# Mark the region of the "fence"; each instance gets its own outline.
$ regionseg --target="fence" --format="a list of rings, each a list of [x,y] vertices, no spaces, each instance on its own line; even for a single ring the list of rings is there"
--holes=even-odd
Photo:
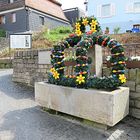
[[[125,55],[128,59],[129,58],[133,56],[135,57],[136,56],[140,56],[140,43],[135,43],[131,44],[124,44],[123,46],[125,50]],[[109,48],[104,48],[103,51],[103,59],[105,63],[106,61],[106,57],[111,55]]]

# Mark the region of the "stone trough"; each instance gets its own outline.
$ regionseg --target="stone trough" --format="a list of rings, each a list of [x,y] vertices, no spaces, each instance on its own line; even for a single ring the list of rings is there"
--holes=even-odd
[[[129,88],[125,87],[121,87],[118,89],[110,92],[106,91],[99,90],[93,89],[80,89],[68,87],[59,86],[50,84],[43,82],[38,82],[36,83],[35,84],[35,99],[40,105],[41,106],[71,115],[98,123],[108,126],[113,126],[116,124],[126,116],[129,114]]]

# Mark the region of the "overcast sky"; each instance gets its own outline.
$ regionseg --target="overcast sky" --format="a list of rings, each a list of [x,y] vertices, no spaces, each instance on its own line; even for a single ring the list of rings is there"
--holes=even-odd
[[[62,8],[65,9],[71,8],[74,7],[78,7],[84,10],[85,10],[84,1],[86,0],[56,0],[62,4]]]

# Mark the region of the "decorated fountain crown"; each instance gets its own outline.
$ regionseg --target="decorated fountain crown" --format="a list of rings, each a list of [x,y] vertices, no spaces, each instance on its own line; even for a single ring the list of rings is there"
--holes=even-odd
[[[83,33],[87,33],[91,34],[94,33],[102,31],[101,30],[100,25],[99,27],[99,23],[95,17],[94,16],[92,17],[86,17],[82,18],[82,17],[78,20],[77,21],[75,25],[75,33],[77,36],[81,36]]]
[[[70,34],[68,38],[54,46],[52,50],[51,59],[52,67],[49,76],[49,81],[50,83],[60,85],[73,87],[84,88],[92,88],[111,89],[115,89],[119,86],[126,82],[126,78],[124,74],[125,72],[125,61],[126,59],[124,55],[124,50],[122,45],[115,40],[106,35],[101,35],[101,29],[99,24],[97,20],[94,16],[90,17],[87,17],[81,18],[76,22],[73,34]],[[107,77],[100,77],[94,76],[89,74],[89,69],[91,62],[91,58],[89,58],[87,54],[89,50],[90,49],[94,49],[95,44],[97,44],[103,47],[107,47],[110,48],[111,52],[110,64],[112,65],[111,75]],[[64,71],[66,66],[65,63],[65,58],[64,51],[68,48],[75,48],[75,59],[76,57],[75,63],[76,63],[74,67],[74,74],[70,75],[65,75]],[[89,31],[86,30],[87,26]]]

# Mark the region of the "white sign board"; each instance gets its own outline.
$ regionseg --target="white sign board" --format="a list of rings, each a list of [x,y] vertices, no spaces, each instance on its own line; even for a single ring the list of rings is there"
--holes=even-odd
[[[31,48],[31,34],[12,34],[14,35],[10,35],[10,48]]]
[[[51,64],[51,62],[50,59],[51,61],[50,54],[51,56],[51,51],[39,51],[38,54],[38,63],[41,64]]]

